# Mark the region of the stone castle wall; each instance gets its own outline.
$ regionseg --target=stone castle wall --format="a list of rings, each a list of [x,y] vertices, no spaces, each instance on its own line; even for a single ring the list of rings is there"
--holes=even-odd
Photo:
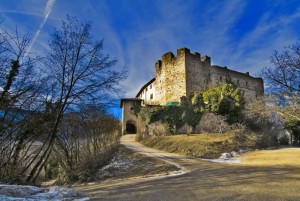
[[[177,51],[177,55],[175,58],[172,52],[163,55],[162,60],[163,68],[165,72],[164,82],[165,92],[165,96],[163,97],[164,101],[164,105],[168,103],[169,102],[177,102],[179,101],[178,97],[185,96],[186,94],[186,81],[185,60],[185,52],[180,49]]]
[[[244,94],[245,101],[249,101],[263,94],[264,92],[263,80],[260,78],[256,78],[249,75],[249,73],[243,73],[228,69],[227,67],[221,67],[215,65],[211,66],[211,59],[207,56],[202,57],[198,52],[190,53],[190,50],[186,48],[179,48],[177,52],[176,58],[172,52],[165,53],[155,64],[155,77],[142,87],[135,98],[121,100],[122,114],[122,131],[128,133],[128,127],[135,128],[140,133],[154,133],[159,130],[161,131],[165,127],[160,127],[160,124],[151,126],[150,127],[146,124],[146,120],[136,116],[133,110],[135,104],[148,106],[143,109],[151,108],[150,106],[158,107],[160,105],[165,105],[169,102],[180,102],[180,97],[185,96],[187,97],[193,93],[198,92],[202,93],[211,88],[217,86],[222,85],[229,81],[235,83]],[[184,126],[182,133],[183,132],[188,132]]]
[[[141,91],[137,94],[137,98],[143,99],[145,105],[165,105],[169,102],[180,102],[180,96],[188,96],[194,92],[198,92],[202,93],[212,87],[224,84],[229,80],[237,85],[243,92],[246,101],[257,97],[264,94],[263,81],[261,78],[256,78],[249,75],[249,73],[243,73],[231,70],[226,67],[221,67],[215,65],[211,66],[211,59],[207,56],[202,57],[198,52],[190,53],[190,50],[186,48],[181,48],[177,50],[176,58],[172,52],[165,53],[162,57],[163,58],[155,63],[155,78],[152,82],[148,83],[142,87]]]
[[[138,99],[123,99],[121,100],[122,116],[122,133],[126,133],[126,125],[131,124],[135,127],[137,131],[138,127],[137,121],[138,119],[136,114],[135,113],[134,108],[137,106],[141,106],[141,104],[142,100]]]
[[[227,67],[211,66],[210,69],[210,75],[211,85],[214,86],[222,85],[229,81],[237,85],[240,90],[244,93],[244,97],[246,101],[248,101],[259,96],[263,95],[264,91],[263,81],[261,78],[257,78],[250,76],[249,72],[243,73],[239,72],[228,69]]]
[[[165,92],[166,94],[165,85],[165,69],[163,69],[163,65],[161,60],[158,60],[155,65],[155,85],[154,83],[155,89],[155,100],[158,106],[159,105],[163,105],[165,101]],[[165,68],[165,65],[164,66]]]
[[[186,92],[186,83],[185,58],[185,54],[184,50],[179,49],[177,53],[176,58],[173,53],[169,52],[162,56],[162,60],[158,60],[155,65],[155,99],[153,102],[159,105],[164,105],[170,102],[175,102],[179,101],[177,96],[185,96]]]
[[[186,88],[187,86],[186,92],[186,96],[188,96],[192,94],[197,91],[202,93],[208,89],[209,75],[210,58],[206,56],[202,58],[201,58],[199,53],[196,52],[192,54],[191,55],[190,50],[185,48],[185,55],[186,75]]]

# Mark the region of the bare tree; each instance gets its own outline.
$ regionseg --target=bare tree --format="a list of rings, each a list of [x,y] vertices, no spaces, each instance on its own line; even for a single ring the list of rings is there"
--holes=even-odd
[[[230,130],[231,128],[231,127],[226,121],[226,117],[212,113],[205,113],[202,117],[199,123],[199,126],[202,132],[203,131],[213,133],[223,133]]]
[[[300,92],[300,43],[289,46],[282,52],[274,51],[274,52],[271,58],[271,63],[272,67],[265,68],[262,72],[262,75],[269,88],[275,91],[292,93],[293,94],[299,96]]]
[[[49,77],[49,90],[52,94],[47,98],[55,108],[55,116],[52,129],[45,140],[43,151],[40,155],[39,159],[33,167],[27,179],[28,182],[34,182],[48,159],[53,148],[54,143],[57,136],[58,129],[66,112],[72,109],[76,109],[80,105],[94,105],[105,104],[115,94],[120,93],[119,82],[125,78],[125,71],[117,72],[111,68],[117,63],[116,59],[112,59],[108,56],[103,54],[103,41],[94,41],[90,34],[91,26],[91,22],[81,23],[75,18],[68,16],[65,22],[63,21],[61,29],[58,29],[51,35],[50,48],[47,65],[47,69],[46,73]]]
[[[63,180],[68,180],[78,179],[82,172],[93,171],[98,167],[105,165],[113,155],[113,153],[119,143],[119,139],[121,132],[119,122],[101,110],[94,108],[85,108],[79,112],[71,113],[64,117],[61,126],[59,127],[56,142],[54,149],[55,150],[54,155],[60,166],[60,175],[63,175]]]
[[[29,168],[31,161],[28,157],[29,150],[31,150],[33,143],[38,137],[33,131],[33,120],[36,115],[36,111],[40,110],[43,104],[39,101],[43,86],[39,76],[34,70],[34,66],[41,60],[39,57],[33,58],[26,56],[26,49],[29,44],[31,38],[27,35],[20,35],[16,29],[15,34],[11,34],[1,29],[0,38],[0,111],[1,112],[0,119],[0,170],[0,179],[2,180],[17,181],[28,168]]]
[[[296,122],[296,124],[299,124],[300,118],[299,114],[300,106],[299,108],[300,98],[300,43],[296,43],[287,47],[284,51],[280,52],[276,51],[275,50],[271,58],[271,63],[274,67],[267,68],[262,71],[262,76],[263,76],[268,87],[272,92],[279,93],[279,95],[274,94],[268,97],[276,98],[272,101],[276,104],[273,105],[280,105],[275,101],[280,100],[284,103],[280,106],[286,106],[283,108],[273,106],[273,110],[285,121],[286,125],[290,122]]]

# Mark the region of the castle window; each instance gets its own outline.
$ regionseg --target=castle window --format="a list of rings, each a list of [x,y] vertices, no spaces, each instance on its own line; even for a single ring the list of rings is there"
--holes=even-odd
[[[146,91],[148,91],[147,87],[146,86]]]
[[[222,82],[222,76],[220,76],[220,82]]]
[[[150,94],[150,99],[153,99],[153,94]]]
[[[150,85],[150,89],[152,89],[152,85]]]

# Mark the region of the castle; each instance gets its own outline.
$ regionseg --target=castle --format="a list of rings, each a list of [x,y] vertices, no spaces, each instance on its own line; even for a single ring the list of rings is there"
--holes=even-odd
[[[188,48],[181,48],[177,50],[176,58],[172,52],[165,53],[162,57],[163,58],[155,63],[155,78],[154,78],[148,82],[140,89],[135,98],[131,98],[121,99],[122,117],[122,132],[135,133],[137,129],[137,117],[133,110],[135,106],[165,105],[171,102],[180,102],[180,97],[185,96],[187,97],[195,92],[199,92],[202,93],[214,86],[222,85],[229,81],[235,83],[244,95],[246,101],[248,101],[259,96],[263,95],[264,91],[263,81],[262,78],[257,78],[250,76],[249,72],[243,73],[228,69],[227,67],[222,67],[215,65],[211,65],[211,58],[207,56],[202,56],[197,52],[191,53]]]

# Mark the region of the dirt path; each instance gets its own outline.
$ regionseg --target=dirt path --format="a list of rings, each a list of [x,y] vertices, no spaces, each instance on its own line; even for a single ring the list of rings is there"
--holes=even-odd
[[[135,136],[130,135],[122,137],[122,144],[140,153],[157,158],[181,167],[185,174],[166,177],[139,179],[128,179],[109,184],[93,184],[85,186],[77,187],[77,189],[92,197],[92,200],[118,200],[127,201],[141,200],[145,201],[170,200],[176,201],[195,200],[293,200],[300,200],[300,170],[283,167],[251,167],[239,165],[219,164],[191,158],[172,153],[168,153],[146,147],[134,141]]]
[[[182,162],[197,162],[195,161],[191,158],[173,153],[169,153],[164,151],[151,148],[145,146],[135,141],[135,135],[126,135],[121,138],[121,144],[125,145],[126,147],[135,151],[142,154],[162,160],[168,163],[176,166],[182,170],[181,173],[182,174],[189,172],[191,170],[185,165],[181,165],[185,163]]]

